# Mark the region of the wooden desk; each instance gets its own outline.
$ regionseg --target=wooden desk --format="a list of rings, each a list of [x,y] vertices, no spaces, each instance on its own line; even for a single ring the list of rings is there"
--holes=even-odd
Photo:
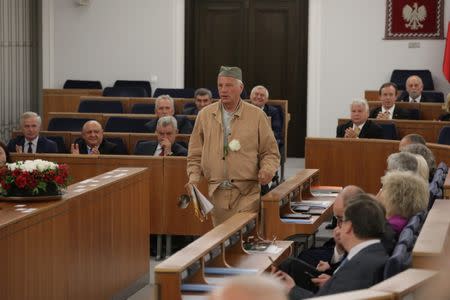
[[[257,214],[247,213],[240,213],[235,215],[223,223],[202,236],[158,265],[155,269],[155,282],[159,287],[161,300],[178,300],[182,298],[181,285],[185,283],[212,284],[210,280],[205,274],[205,267],[213,267],[257,269],[257,273],[262,273],[270,267],[271,263],[269,256],[276,261],[280,261],[289,255],[289,248],[292,242],[284,241],[277,241],[275,245],[281,248],[279,253],[275,254],[267,254],[263,253],[255,254],[250,254],[242,248],[242,242],[248,236],[257,236]]]
[[[321,138],[315,138],[309,137],[305,139],[305,168],[315,168],[320,170],[322,185],[343,186],[353,184],[362,188],[367,192],[375,194],[378,192],[381,186],[380,178],[383,176],[387,166],[386,160],[390,154],[398,152],[399,141],[368,139]],[[443,161],[450,166],[450,146],[428,143],[427,145],[434,155],[437,163]]]
[[[450,220],[449,216],[450,212],[450,201],[440,200],[436,200],[427,217],[418,237],[413,249],[412,260],[412,264],[414,268],[440,269],[444,266],[448,267],[450,228]]]
[[[148,179],[149,171],[143,168],[114,169],[110,174],[104,174],[93,178],[83,184],[70,185],[67,192],[59,201],[24,203],[27,208],[36,209],[28,214],[17,210],[16,203],[0,202],[0,263],[2,267],[0,274],[0,299],[109,299],[114,296],[123,299],[147,283],[149,270],[148,217],[148,202],[145,195],[149,193]],[[124,292],[130,285],[134,285],[134,289]]]
[[[324,221],[329,219],[332,213],[332,204],[320,215],[313,215],[310,220],[311,224],[302,224],[286,223],[281,220],[281,215],[285,214],[294,213],[290,206],[292,201],[299,202],[303,200],[311,200],[334,201],[334,198],[326,197],[315,197],[311,195],[310,190],[311,186],[319,184],[319,170],[315,169],[306,169],[301,171],[294,176],[290,178],[262,197],[262,210],[265,239],[271,239],[275,236],[279,239],[284,239],[297,234],[301,234],[310,235],[316,232],[318,228]]]
[[[416,109],[420,111],[420,120],[438,120],[441,115],[445,113],[442,107],[442,103],[418,103],[400,102],[396,102],[395,106],[405,109]],[[370,111],[381,106],[381,101],[370,101],[369,105]]]
[[[38,158],[55,162],[68,164],[73,182],[78,182],[99,174],[112,170],[119,167],[145,167],[151,170],[151,174],[147,183],[151,192],[145,195],[149,204],[149,234],[160,234],[201,235],[212,229],[212,224],[210,220],[202,223],[195,217],[193,205],[189,205],[186,209],[182,209],[177,206],[179,196],[186,193],[183,186],[187,183],[186,166],[186,157],[161,157],[126,155],[80,155],[58,154],[13,154],[12,156],[13,160],[36,159]],[[204,181],[199,187],[201,191],[207,195],[207,187]]]
[[[394,123],[396,126],[399,140],[408,134],[415,133],[422,135],[426,141],[432,143],[436,143],[438,139],[439,135],[441,129],[446,126],[450,126],[450,121],[438,121],[416,120],[384,120],[370,119],[377,123],[383,124],[384,123]],[[338,125],[340,125],[348,122],[351,119],[338,119]]]
[[[358,290],[350,292],[340,293],[327,296],[313,297],[314,299],[321,300],[393,300],[395,299],[392,293],[383,292],[369,289],[364,289],[362,290]]]

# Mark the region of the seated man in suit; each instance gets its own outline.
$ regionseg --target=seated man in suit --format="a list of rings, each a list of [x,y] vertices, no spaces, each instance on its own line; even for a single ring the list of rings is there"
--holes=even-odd
[[[42,121],[40,116],[33,112],[26,112],[22,114],[20,120],[20,124],[23,135],[22,135],[10,140],[7,146],[9,152],[28,153],[57,153],[58,151],[56,143],[42,136],[39,136]]]
[[[283,144],[284,140],[283,139],[283,116],[281,111],[275,107],[267,104],[269,98],[269,94],[268,89],[261,85],[258,85],[253,88],[250,95],[250,100],[252,104],[260,108],[265,112],[267,116],[271,118],[271,126],[274,133],[275,138],[280,148]]]
[[[378,125],[372,121],[368,120],[369,112],[369,107],[367,102],[364,98],[360,100],[354,100],[351,104],[351,121],[348,122],[337,127],[337,132],[336,137],[355,138],[368,138],[383,139],[383,129]]]
[[[82,137],[76,140],[75,143],[71,144],[71,154],[111,154],[118,155],[122,154],[116,144],[106,141],[103,137],[103,129],[100,123],[94,120],[90,120],[85,123],[82,128]]]
[[[157,115],[158,119],[155,119],[151,120],[144,125],[150,133],[154,133],[156,130],[158,120],[160,118],[164,116],[174,116],[177,121],[179,133],[184,134],[191,134],[193,127],[192,123],[184,116],[175,116],[174,101],[169,95],[162,95],[156,98],[155,105],[155,114]]]
[[[428,99],[422,94],[423,90],[423,82],[422,80],[419,76],[413,75],[409,77],[408,78],[406,82],[406,91],[403,92],[398,98],[399,101],[406,102],[416,103],[423,102],[433,102],[433,100],[432,99]]]
[[[337,229],[341,245],[348,254],[335,271],[332,276],[324,274],[320,275],[319,278],[323,277],[319,291],[315,294],[305,289],[296,286],[294,280],[287,274],[282,271],[275,272],[275,276],[284,281],[286,288],[289,292],[290,299],[302,299],[314,296],[321,296],[355,290],[368,288],[377,283],[383,280],[383,276],[384,266],[388,258],[386,251],[380,241],[385,229],[385,216],[383,208],[377,201],[373,201],[372,197],[366,194],[362,194],[352,199],[345,208],[343,220],[340,218]]]
[[[383,106],[381,106],[372,110],[369,117],[372,118],[387,120],[396,119],[408,119],[409,115],[408,111],[399,107],[395,105],[397,92],[397,86],[393,83],[389,82],[382,85],[379,90],[379,98]]]
[[[183,112],[183,114],[188,115],[197,115],[200,110],[208,105],[212,103],[212,94],[210,90],[205,88],[200,88],[195,91],[194,96],[195,102],[195,106],[186,107]]]
[[[165,156],[187,156],[187,149],[181,145],[175,142],[176,135],[178,131],[177,128],[177,123],[176,119],[172,116],[165,116],[160,118],[159,118],[156,131],[158,141],[152,141],[142,142],[137,145],[135,151],[134,155],[142,155]]]

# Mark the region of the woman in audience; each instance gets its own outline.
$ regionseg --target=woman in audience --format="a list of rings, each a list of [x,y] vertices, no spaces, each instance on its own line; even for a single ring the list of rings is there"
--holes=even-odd
[[[441,115],[439,118],[440,121],[450,121],[450,92],[447,96],[447,99],[442,108],[446,111],[446,113]]]
[[[386,217],[388,222],[398,235],[406,225],[410,218],[419,212],[427,209],[429,193],[428,190],[428,183],[420,176],[411,172],[395,171],[391,171],[381,178],[383,186],[382,190],[377,197],[386,209]]]
[[[2,142],[0,142],[0,167],[4,166],[7,163],[11,163],[10,155],[8,150],[7,149],[6,145]]]

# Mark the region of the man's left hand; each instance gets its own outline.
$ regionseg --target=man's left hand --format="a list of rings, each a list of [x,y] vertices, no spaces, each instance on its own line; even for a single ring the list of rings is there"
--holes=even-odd
[[[260,169],[258,175],[258,180],[261,185],[266,185],[270,183],[273,177],[273,175],[266,171],[262,169]]]

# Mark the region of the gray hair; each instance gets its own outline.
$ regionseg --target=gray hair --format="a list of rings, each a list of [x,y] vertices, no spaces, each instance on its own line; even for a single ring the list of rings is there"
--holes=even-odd
[[[267,88],[261,85],[256,85],[258,86],[253,87],[253,89],[252,89],[250,94],[254,94],[252,93],[258,89],[263,89],[266,95],[267,100],[269,97],[269,93]]]
[[[165,127],[170,125],[175,129],[173,130],[177,130],[177,121],[175,117],[171,116],[165,116],[160,118],[159,118],[157,122],[157,128],[160,127]]]
[[[171,106],[174,111],[174,102],[173,98],[168,95],[161,95],[157,97],[155,101],[155,109],[158,109],[160,101],[163,100],[169,100]]]
[[[366,110],[368,113],[369,111],[369,107],[368,103],[366,99],[355,99],[357,100],[353,100],[350,106],[350,110],[351,110],[353,105],[363,106]]]
[[[419,144],[426,145],[426,141],[425,140],[422,136],[418,134],[413,133],[411,134],[406,135],[401,139],[409,141],[409,144]]]
[[[27,111],[22,114],[20,118],[20,122],[21,128],[23,125],[25,120],[28,119],[32,118],[36,118],[36,119],[40,127],[42,123],[41,117],[36,113],[31,111]]]
[[[210,90],[205,88],[199,88],[195,91],[194,96],[195,99],[198,96],[202,96],[207,95],[211,100],[212,98],[212,94]]]
[[[402,152],[409,152],[415,154],[421,155],[425,160],[428,166],[429,172],[429,178],[432,178],[432,174],[433,175],[436,168],[436,164],[434,155],[433,154],[429,148],[424,145],[420,144],[409,144],[401,149]]]
[[[416,157],[414,154],[407,152],[400,152],[396,153],[390,154],[387,160],[387,170],[390,171],[394,170],[403,171],[410,171],[416,173],[418,170],[418,162]]]
[[[429,192],[428,189],[428,183],[421,177],[411,172],[395,171],[387,172],[381,179],[383,186],[381,199],[387,211],[387,216],[399,215],[408,219],[419,212],[426,209],[428,205]]]

